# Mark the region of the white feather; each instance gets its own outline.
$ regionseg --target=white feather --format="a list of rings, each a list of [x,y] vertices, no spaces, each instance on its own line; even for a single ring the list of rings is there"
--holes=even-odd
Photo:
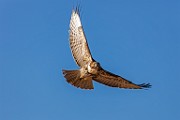
[[[77,26],[77,28],[81,26],[82,26],[79,14],[78,13],[78,12],[73,11],[72,14],[71,19],[75,25],[76,28]]]

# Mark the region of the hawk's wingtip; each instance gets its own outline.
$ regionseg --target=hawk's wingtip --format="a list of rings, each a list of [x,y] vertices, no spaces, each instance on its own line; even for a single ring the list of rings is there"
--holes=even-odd
[[[145,84],[147,83],[142,83],[144,84],[140,84],[138,85],[142,88],[140,89],[150,88],[153,86],[149,83]]]
[[[72,11],[80,16],[80,14],[82,7],[81,9],[81,4],[80,3],[78,4],[75,6],[74,5]]]

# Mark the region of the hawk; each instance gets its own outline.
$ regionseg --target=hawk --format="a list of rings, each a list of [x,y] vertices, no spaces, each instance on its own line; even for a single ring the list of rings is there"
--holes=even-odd
[[[72,12],[70,22],[69,39],[71,51],[75,61],[80,68],[81,69],[75,70],[62,70],[63,74],[66,79],[67,82],[73,85],[78,88],[87,89],[94,89],[93,84],[93,80],[100,83],[104,84],[111,87],[125,88],[130,89],[137,89],[148,88],[152,86],[148,83],[149,84],[142,83],[144,84],[135,84],[132,82],[120,76],[114,74],[105,70],[101,67],[100,63],[95,61],[92,56],[89,49],[87,41],[80,18],[79,9],[77,6],[76,8],[72,10]]]

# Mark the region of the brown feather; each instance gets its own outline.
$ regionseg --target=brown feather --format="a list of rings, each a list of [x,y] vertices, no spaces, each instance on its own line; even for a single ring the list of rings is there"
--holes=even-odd
[[[87,79],[89,78],[84,79],[80,78],[80,71],[78,70],[62,70],[65,78],[66,78],[67,82],[78,88],[87,89],[91,89],[95,88],[93,87],[92,78]]]
[[[105,70],[101,69],[99,72],[99,74],[95,77],[93,77],[93,81],[94,80],[100,83],[104,84],[108,86],[115,87],[124,88],[133,89],[137,89],[148,88],[152,86],[149,84],[140,84],[140,85],[132,83],[131,81],[127,80],[124,78],[120,76],[114,74]]]

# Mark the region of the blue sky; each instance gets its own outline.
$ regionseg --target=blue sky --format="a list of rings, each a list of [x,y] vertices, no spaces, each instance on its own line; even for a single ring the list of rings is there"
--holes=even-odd
[[[81,2],[82,10],[82,21],[91,52],[93,56],[105,69],[122,76],[136,83],[151,82],[152,88],[148,90],[128,90],[108,87],[94,82],[95,89],[90,91],[78,89],[67,83],[63,77],[61,69],[78,69],[72,57],[69,46],[68,39],[68,33],[69,23],[72,7],[78,2],[73,0],[25,0],[0,0],[0,120],[7,120],[85,120],[129,120],[133,119],[137,120],[176,120],[180,119],[180,86],[180,17],[180,0],[90,0]]]

